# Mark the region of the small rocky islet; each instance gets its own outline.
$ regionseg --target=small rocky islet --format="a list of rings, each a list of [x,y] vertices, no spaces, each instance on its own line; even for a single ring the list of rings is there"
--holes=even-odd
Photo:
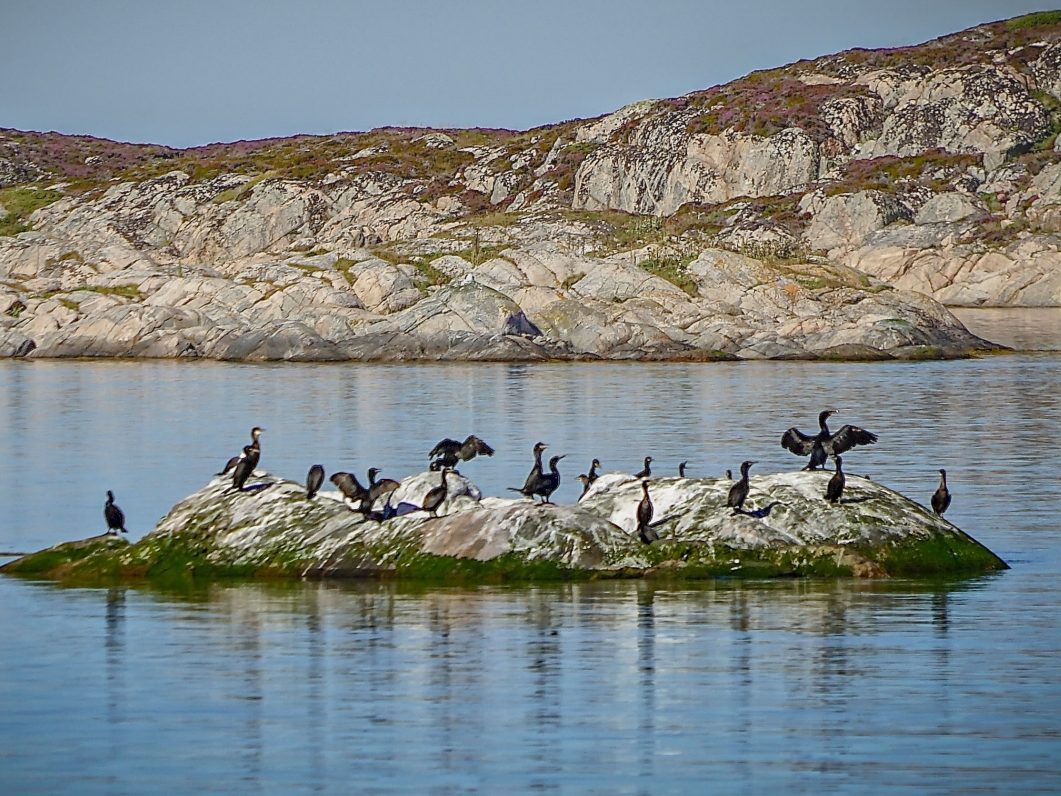
[[[48,133],[0,130],[0,357],[139,357],[234,360],[359,361],[631,359],[879,359],[966,356],[998,348],[968,332],[946,306],[1045,307],[1061,304],[1061,12],[1045,12],[979,26],[910,48],[848,51],[763,71],[683,97],[638,102],[604,116],[520,131],[385,128],[366,132],[220,144],[183,150]]]
[[[863,577],[973,575],[1008,568],[1001,559],[933,511],[872,480],[849,474],[841,502],[833,503],[823,497],[832,473],[818,470],[753,476],[743,512],[726,505],[733,482],[727,478],[662,477],[650,479],[657,541],[646,545],[638,538],[637,508],[643,493],[643,480],[626,473],[603,473],[575,505],[541,504],[529,499],[483,497],[472,482],[458,473],[447,473],[447,494],[435,517],[420,509],[381,520],[353,508],[341,492],[325,490],[308,500],[305,486],[257,469],[242,490],[234,490],[229,476],[219,476],[174,506],[153,531],[133,544],[113,534],[65,544],[19,558],[0,568],[4,573],[81,582],[144,579],[152,581],[227,578],[330,578],[377,577],[448,582],[485,582],[630,577],[706,578],[715,577],[851,576]],[[426,472],[403,479],[394,493],[379,499],[376,510],[391,505],[414,509],[440,481],[439,472]]]

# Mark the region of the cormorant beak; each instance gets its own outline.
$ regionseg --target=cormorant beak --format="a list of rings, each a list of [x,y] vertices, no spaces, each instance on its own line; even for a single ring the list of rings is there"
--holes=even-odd
[[[557,461],[558,460],[565,458],[566,458],[566,453],[565,455],[561,455],[557,457]]]

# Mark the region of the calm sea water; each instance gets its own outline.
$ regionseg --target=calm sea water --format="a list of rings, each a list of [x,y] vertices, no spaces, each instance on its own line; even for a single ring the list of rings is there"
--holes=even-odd
[[[394,478],[423,467],[428,449],[441,437],[479,433],[499,451],[462,467],[489,495],[523,481],[535,440],[567,455],[559,501],[575,499],[574,477],[596,455],[608,469],[635,470],[649,453],[658,472],[720,473],[747,458],[760,460],[754,474],[799,466],[777,441],[789,424],[811,430],[821,407],[881,434],[879,445],[854,452],[844,464],[926,502],[939,467],[947,467],[955,499],[948,516],[1009,561],[1014,569],[991,577],[947,582],[861,581],[714,582],[697,586],[632,583],[561,585],[541,588],[411,589],[389,584],[228,584],[177,593],[143,587],[84,590],[0,577],[0,792],[527,792],[669,793],[794,791],[1061,792],[1061,493],[1056,442],[1061,431],[1061,354],[1040,353],[941,363],[857,365],[788,363],[590,365],[268,366],[173,363],[0,362],[0,506],[0,550],[27,550],[102,531],[104,491],[114,489],[136,538],[237,451],[252,424],[264,425],[262,467],[300,480],[311,463],[361,472],[374,464]]]

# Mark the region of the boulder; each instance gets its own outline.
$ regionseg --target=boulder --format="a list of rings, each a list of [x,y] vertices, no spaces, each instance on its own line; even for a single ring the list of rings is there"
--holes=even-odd
[[[20,558],[0,568],[5,573],[89,581],[120,577],[174,579],[243,576],[293,577],[392,576],[435,579],[472,578],[548,579],[615,575],[676,577],[817,575],[873,577],[983,573],[1007,568],[1003,561],[943,518],[880,484],[849,474],[843,499],[836,505],[823,499],[828,472],[795,472],[753,477],[743,512],[726,507],[729,479],[659,478],[650,483],[656,543],[641,544],[634,520],[642,492],[639,479],[621,473],[602,476],[576,505],[540,505],[528,499],[477,498],[477,489],[453,476],[455,493],[435,518],[413,508],[426,487],[440,478],[436,472],[406,478],[390,505],[409,512],[384,520],[372,519],[350,509],[337,492],[326,491],[307,501],[304,486],[256,470],[243,491],[233,491],[229,479],[220,476],[172,508],[153,531],[132,545],[106,536],[65,545]]]

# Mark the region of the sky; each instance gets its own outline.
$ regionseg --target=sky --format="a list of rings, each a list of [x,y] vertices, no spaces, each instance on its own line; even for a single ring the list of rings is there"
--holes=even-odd
[[[728,81],[752,71],[855,47],[887,47],[914,44],[981,23],[1050,7],[1026,0],[725,0],[494,0],[291,0],[0,0],[0,127],[92,135],[117,140],[185,147],[221,141],[370,129],[377,126],[498,127],[517,129],[606,113],[639,99],[675,96]]]

